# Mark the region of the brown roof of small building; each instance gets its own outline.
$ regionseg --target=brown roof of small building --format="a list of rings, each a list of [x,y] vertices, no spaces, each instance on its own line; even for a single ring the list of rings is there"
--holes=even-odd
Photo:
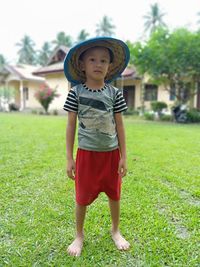
[[[33,72],[33,74],[39,75],[42,74],[52,73],[63,72],[63,62],[59,62],[57,63],[56,63],[46,66],[40,68]]]
[[[49,65],[57,63],[63,61],[65,57],[69,50],[69,48],[63,45],[60,46],[56,48],[55,49],[52,53],[47,63],[47,65]]]
[[[135,68],[136,67],[131,66],[133,67],[129,67],[125,68],[125,70],[123,72],[121,76],[126,79],[132,78],[135,79],[139,79],[140,77],[137,72]]]

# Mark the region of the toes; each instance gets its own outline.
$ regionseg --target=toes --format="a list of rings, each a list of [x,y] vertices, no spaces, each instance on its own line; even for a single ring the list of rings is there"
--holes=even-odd
[[[124,250],[128,250],[130,246],[130,244],[128,242],[123,244],[118,244],[118,246],[117,246],[119,250],[122,250],[120,251]]]
[[[74,256],[77,257],[81,255],[81,250],[77,249],[75,249],[68,247],[67,252],[70,256]]]

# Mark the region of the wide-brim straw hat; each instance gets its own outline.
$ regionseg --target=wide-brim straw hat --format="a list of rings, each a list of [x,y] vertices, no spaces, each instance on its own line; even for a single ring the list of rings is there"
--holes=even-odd
[[[64,60],[64,72],[66,77],[68,81],[74,84],[79,84],[85,81],[86,78],[84,72],[80,68],[80,63],[79,61],[81,54],[90,48],[95,47],[104,47],[110,50],[113,56],[111,65],[107,74],[104,81],[108,83],[119,77],[126,67],[129,61],[130,57],[130,52],[128,46],[121,40],[110,37],[97,37],[95,38],[89,39],[80,43],[79,43],[70,49]]]

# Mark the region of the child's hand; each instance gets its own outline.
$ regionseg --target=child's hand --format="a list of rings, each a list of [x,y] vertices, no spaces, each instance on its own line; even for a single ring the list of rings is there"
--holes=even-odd
[[[121,177],[127,176],[126,175],[127,171],[127,167],[126,160],[122,158],[121,158],[119,162],[118,172]]]
[[[72,179],[74,180],[75,178],[75,162],[72,158],[71,160],[68,160],[67,167],[67,176]]]

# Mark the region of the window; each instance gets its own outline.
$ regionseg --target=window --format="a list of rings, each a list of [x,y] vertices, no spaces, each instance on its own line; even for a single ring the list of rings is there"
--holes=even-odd
[[[149,84],[145,84],[144,100],[147,101],[157,101],[158,89],[157,85]]]

